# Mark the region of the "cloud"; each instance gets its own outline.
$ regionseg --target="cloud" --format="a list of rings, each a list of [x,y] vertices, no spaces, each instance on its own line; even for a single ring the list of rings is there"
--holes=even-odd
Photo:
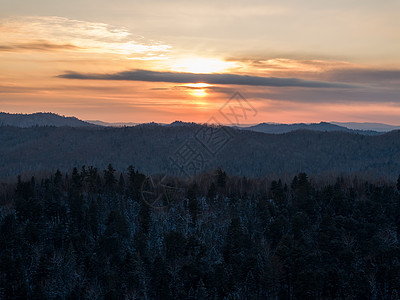
[[[28,51],[47,51],[68,50],[79,50],[83,48],[76,46],[72,44],[57,44],[45,41],[36,41],[38,42],[22,43],[14,43],[12,44],[0,45],[0,52],[5,52]]]
[[[81,39],[100,40],[113,42],[118,41],[126,41],[132,39],[132,34],[124,28],[117,28],[104,23],[86,22],[88,21],[75,20],[62,17],[50,16],[28,16],[24,17],[7,18],[0,20],[0,28],[3,30],[7,30],[5,34],[11,33],[15,37],[23,37],[28,33],[29,33],[35,36],[40,36],[50,38],[58,38]]]
[[[362,82],[379,82],[386,81],[384,82],[400,81],[400,69],[377,69],[355,68],[350,68],[348,69],[341,69],[333,70],[327,73],[328,78],[335,80],[341,81]]]
[[[349,89],[337,89],[329,91],[318,89],[285,89],[259,88],[261,89],[247,90],[246,93],[246,97],[255,101],[273,100],[290,102],[293,103],[326,103],[331,104],[338,103],[342,104],[361,103],[368,105],[375,103],[384,106],[390,103],[400,104],[399,91],[388,89],[375,88]]]
[[[266,76],[273,74],[278,77],[296,77],[311,80],[348,83],[361,84],[365,86],[373,86],[375,83],[381,85],[399,84],[400,78],[400,69],[397,65],[390,68],[375,67],[371,65],[364,65],[343,61],[321,60],[299,60],[284,58],[256,59],[245,58],[239,58],[235,60],[242,63],[241,70],[247,72],[255,71]],[[235,61],[234,58],[230,58],[229,61]]]
[[[0,31],[2,34],[0,37],[0,51],[6,51],[8,52],[26,50],[51,51],[63,49],[82,51],[93,53],[124,55],[128,58],[133,55],[135,59],[155,59],[169,51],[171,46],[164,44],[159,41],[145,40],[142,36],[134,35],[126,29],[112,26],[110,24],[81,21],[61,17],[50,16],[46,17],[21,17],[0,19]]]
[[[183,73],[173,72],[162,72],[146,70],[134,70],[108,74],[88,74],[73,72],[69,72],[56,76],[60,78],[73,79],[108,80],[120,80],[135,81],[158,82],[183,83],[204,83],[222,85],[236,85],[259,86],[288,87],[328,88],[351,88],[355,86],[346,84],[318,81],[304,80],[296,78],[288,78],[266,77],[244,75],[216,73],[210,74]]]

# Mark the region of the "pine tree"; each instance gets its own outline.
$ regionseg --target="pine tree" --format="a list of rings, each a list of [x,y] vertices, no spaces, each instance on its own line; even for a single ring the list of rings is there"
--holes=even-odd
[[[227,176],[225,172],[220,168],[218,168],[216,172],[217,186],[220,188],[224,188],[226,185]]]
[[[206,288],[202,279],[199,280],[201,281],[199,281],[195,295],[195,299],[198,300],[204,300],[209,299],[209,294],[208,296],[207,288]]]
[[[167,267],[165,262],[159,254],[154,260],[151,272],[152,276],[152,283],[155,299],[159,299],[161,300],[168,299],[169,297],[169,285],[170,281],[168,272]]]
[[[197,198],[198,188],[196,184],[194,184],[194,185],[190,187],[187,193],[188,203],[189,212],[191,217],[192,223],[194,226],[197,222],[197,216],[199,208],[199,203]]]
[[[105,171],[104,169],[104,177],[105,185],[109,190],[113,190],[112,189],[117,181],[116,180],[115,175],[114,177],[115,170],[110,163]]]
[[[398,191],[400,191],[400,174],[398,177],[396,186]]]
[[[124,194],[125,188],[125,182],[123,174],[121,172],[118,182],[118,190],[120,194]]]
[[[99,230],[99,210],[97,202],[98,201],[93,198],[90,203],[88,211],[89,227],[92,233],[95,238],[98,236]]]
[[[209,203],[212,204],[215,200],[217,193],[217,191],[216,186],[214,182],[212,182],[210,186],[207,194],[207,198],[206,198]]]
[[[74,189],[79,190],[81,188],[82,184],[81,177],[79,173],[77,168],[76,167],[73,169],[72,176],[72,181],[73,187]]]

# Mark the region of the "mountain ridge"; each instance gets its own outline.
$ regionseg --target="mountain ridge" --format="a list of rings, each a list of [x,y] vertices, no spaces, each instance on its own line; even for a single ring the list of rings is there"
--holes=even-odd
[[[49,112],[40,112],[29,114],[16,114],[0,112],[0,126],[32,127],[33,126],[53,126],[60,127],[64,126],[73,127],[129,127],[149,124],[173,127],[191,126],[198,123],[177,120],[169,124],[152,122],[147,123],[125,122],[106,122],[99,120],[81,120],[73,116],[69,117]],[[238,129],[265,133],[280,134],[298,130],[325,131],[336,131],[351,132],[366,135],[376,135],[391,131],[400,129],[400,126],[389,125],[384,123],[334,122],[335,121],[328,122],[322,121],[319,123],[293,123],[289,124],[281,123],[273,123],[265,122],[253,125],[242,125],[230,126]]]
[[[333,124],[346,127],[350,129],[359,130],[370,130],[378,132],[388,132],[394,130],[399,130],[400,126],[386,124],[382,123],[366,122],[338,122],[332,121],[331,124]]]
[[[72,166],[92,166],[102,169],[111,161],[116,170],[125,170],[130,164],[148,174],[159,174],[173,172],[171,162],[186,150],[195,151],[202,160],[198,171],[205,171],[221,167],[233,175],[255,177],[270,174],[278,175],[305,172],[312,174],[338,174],[342,173],[371,174],[375,176],[397,176],[400,169],[400,131],[393,131],[379,135],[363,135],[352,132],[334,131],[330,132],[299,130],[281,134],[271,134],[225,127],[221,129],[215,127],[195,124],[191,126],[165,126],[154,124],[145,124],[140,126],[115,128],[111,127],[33,127],[25,128],[0,126],[0,178],[8,178],[35,171],[66,171]],[[227,142],[215,149],[209,143],[221,141],[221,137]],[[212,139],[213,134],[221,134],[218,139]]]
[[[11,126],[22,127],[45,126],[55,126],[59,127],[63,126],[76,127],[92,127],[96,125],[81,120],[75,117],[68,117],[59,115],[54,113],[44,112],[40,112],[29,114],[13,114],[4,112],[0,112],[0,126]]]
[[[317,123],[301,123],[285,124],[281,124],[261,123],[257,125],[248,127],[242,127],[239,129],[246,130],[250,130],[258,132],[268,133],[275,134],[281,134],[293,131],[300,130],[324,131],[328,132],[335,131],[340,131],[357,133],[365,135],[376,135],[381,133],[375,131],[369,130],[361,130],[351,129],[344,126],[337,125],[332,123],[321,121],[323,122]]]

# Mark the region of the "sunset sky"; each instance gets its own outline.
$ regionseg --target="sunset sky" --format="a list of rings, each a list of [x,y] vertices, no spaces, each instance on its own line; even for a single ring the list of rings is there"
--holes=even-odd
[[[171,122],[175,120],[205,122],[216,115],[218,111],[234,93],[238,92],[246,98],[256,112],[240,122],[251,124],[265,122],[287,123],[333,121],[379,122],[400,125],[400,0],[345,0],[329,1],[314,0],[292,1],[195,1],[67,0],[0,0],[0,111],[13,113],[52,112],[87,120],[100,120],[110,122]]]

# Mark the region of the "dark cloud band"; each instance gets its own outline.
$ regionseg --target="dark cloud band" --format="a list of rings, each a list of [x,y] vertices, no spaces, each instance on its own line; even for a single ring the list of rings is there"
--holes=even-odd
[[[329,71],[326,74],[330,80],[334,80],[350,82],[360,82],[364,83],[383,82],[394,82],[398,83],[400,80],[400,69],[360,69],[350,68],[348,69],[340,69]]]
[[[145,70],[135,70],[129,71],[108,74],[86,74],[74,72],[68,72],[57,77],[61,78],[74,79],[103,80],[121,80],[136,81],[159,82],[182,83],[204,83],[222,85],[237,85],[260,86],[289,87],[327,88],[350,88],[355,86],[346,84],[317,81],[304,80],[296,78],[288,78],[266,77],[231,74],[199,74],[189,73],[167,72],[161,72]]]

